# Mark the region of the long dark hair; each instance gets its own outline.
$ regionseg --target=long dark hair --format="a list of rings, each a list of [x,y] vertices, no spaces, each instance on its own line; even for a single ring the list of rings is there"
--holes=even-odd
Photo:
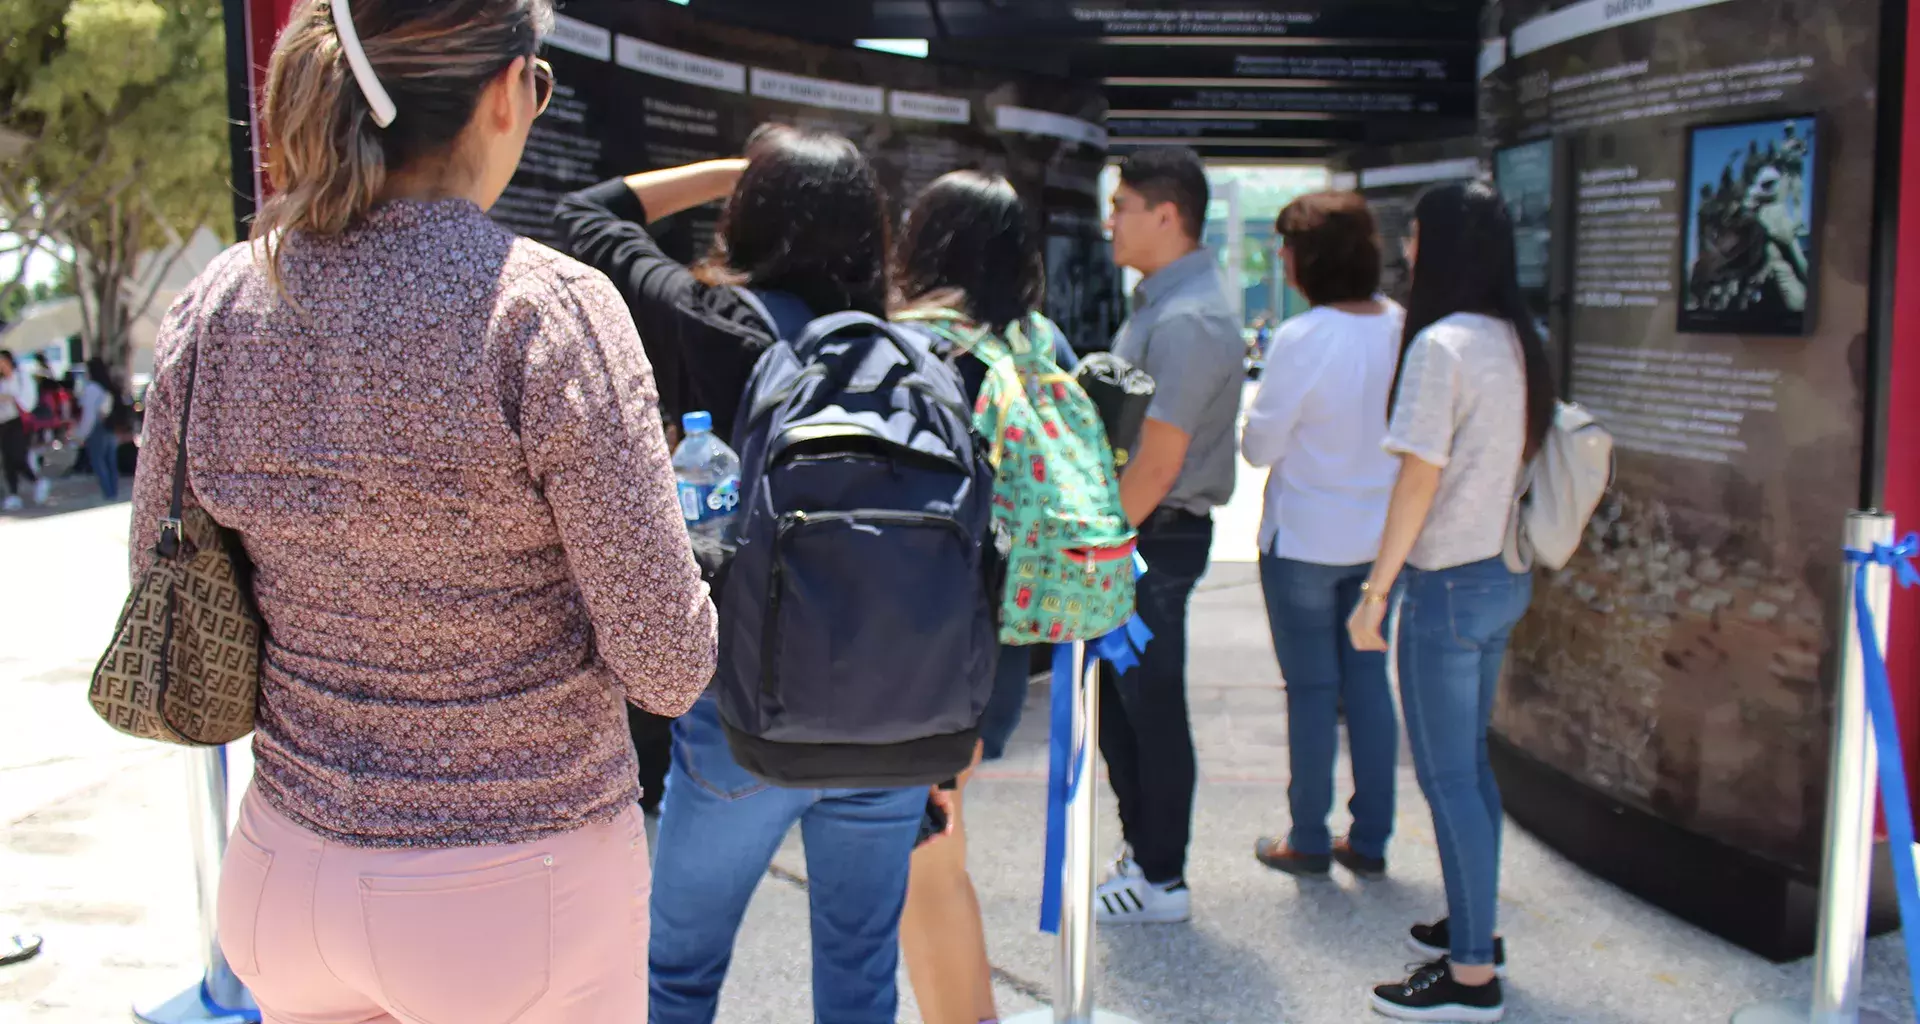
[[[871,165],[849,140],[830,133],[784,128],[757,133],[751,158],[722,214],[711,252],[695,271],[708,284],[746,286],[787,292],[806,302],[817,315],[851,308],[884,317],[887,305],[888,217],[881,188]]]
[[[1396,399],[1408,351],[1420,332],[1455,313],[1476,313],[1508,321],[1519,338],[1526,378],[1527,456],[1537,451],[1552,423],[1557,395],[1542,339],[1518,283],[1513,225],[1505,201],[1489,184],[1474,182],[1442,184],[1426,191],[1417,202],[1414,217],[1418,230],[1418,245],[1394,390]]]
[[[1003,176],[963,169],[943,175],[922,191],[908,215],[905,230],[895,253],[894,276],[900,306],[950,305],[978,323],[1002,332],[1040,307],[1046,291],[1043,264],[1029,229],[1026,209],[1013,185]]]

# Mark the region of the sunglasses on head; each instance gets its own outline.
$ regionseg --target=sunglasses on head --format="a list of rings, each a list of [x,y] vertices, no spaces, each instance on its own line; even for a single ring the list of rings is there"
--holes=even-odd
[[[547,108],[555,91],[555,80],[553,68],[545,59],[535,57],[530,62],[529,69],[534,81],[536,93],[536,104],[535,117],[541,116]]]

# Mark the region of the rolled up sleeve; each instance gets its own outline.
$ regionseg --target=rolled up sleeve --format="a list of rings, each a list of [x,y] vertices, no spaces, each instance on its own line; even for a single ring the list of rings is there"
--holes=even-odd
[[[1436,467],[1445,467],[1450,460],[1460,397],[1460,367],[1457,355],[1428,334],[1421,334],[1410,346],[1403,366],[1388,433],[1383,446],[1388,453],[1412,455]]]

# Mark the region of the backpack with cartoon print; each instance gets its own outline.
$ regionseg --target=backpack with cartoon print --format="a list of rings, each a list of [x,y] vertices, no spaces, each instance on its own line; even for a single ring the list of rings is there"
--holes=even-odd
[[[996,473],[992,509],[995,538],[1007,566],[998,633],[1003,645],[1031,645],[1095,639],[1123,625],[1134,612],[1134,533],[1123,511],[1117,471],[1098,410],[1074,378],[1052,359],[1055,326],[1037,313],[1000,335],[948,309],[904,314],[954,348],[980,359],[987,371],[972,415],[975,432],[989,444],[989,461]]]

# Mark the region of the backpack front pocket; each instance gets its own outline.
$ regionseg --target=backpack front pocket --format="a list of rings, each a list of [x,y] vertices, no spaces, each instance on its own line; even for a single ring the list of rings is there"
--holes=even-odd
[[[862,510],[846,512],[787,513],[780,520],[773,549],[761,661],[763,698],[771,722],[761,736],[774,742],[887,744],[973,728],[981,711],[967,682],[981,609],[976,588],[955,586],[955,582],[978,578],[977,548],[965,527],[950,517],[920,512]]]

